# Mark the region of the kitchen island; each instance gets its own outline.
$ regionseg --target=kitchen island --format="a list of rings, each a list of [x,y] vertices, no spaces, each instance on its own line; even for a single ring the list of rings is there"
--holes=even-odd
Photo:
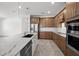
[[[24,34],[20,34],[15,36],[10,36],[10,37],[0,37],[0,54],[1,56],[17,56],[17,55],[20,55],[20,52],[28,44],[28,42],[30,42],[32,40],[32,46],[34,46],[34,45],[36,46],[35,43],[33,42],[39,38],[37,37],[37,33],[32,33],[34,35],[31,38],[25,38],[25,37],[23,37],[24,36]],[[34,50],[35,48],[32,47],[32,52],[34,52]],[[27,33],[26,35],[31,33]],[[34,39],[36,39],[34,40]],[[33,39],[33,40],[32,39]],[[33,53],[32,54],[33,54]]]

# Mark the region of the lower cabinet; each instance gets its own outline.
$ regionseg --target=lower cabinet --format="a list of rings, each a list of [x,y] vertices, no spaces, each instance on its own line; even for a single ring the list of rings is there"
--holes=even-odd
[[[55,33],[51,33],[54,35],[52,36],[53,38],[52,37],[53,40],[57,45],[63,53],[65,56],[79,56],[78,54],[73,51],[73,50],[68,47],[66,38],[63,37]]]
[[[60,36],[59,40],[60,38],[59,42],[59,46],[60,50],[64,53],[66,48],[66,39],[65,38]]]
[[[51,39],[52,37],[52,32],[40,32],[39,34],[39,38],[42,39]]]
[[[65,56],[79,56],[78,54],[73,51],[73,50],[68,47],[66,47],[65,52],[64,51]]]
[[[53,33],[53,39],[54,41],[63,53],[64,54],[66,47],[66,38],[63,37],[55,33]]]
[[[32,39],[20,52],[20,56],[32,56]]]

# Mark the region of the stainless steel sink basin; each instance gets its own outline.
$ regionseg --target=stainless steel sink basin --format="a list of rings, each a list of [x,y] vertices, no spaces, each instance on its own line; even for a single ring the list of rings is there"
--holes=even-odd
[[[29,38],[33,36],[33,34],[29,34],[22,36],[25,38]]]

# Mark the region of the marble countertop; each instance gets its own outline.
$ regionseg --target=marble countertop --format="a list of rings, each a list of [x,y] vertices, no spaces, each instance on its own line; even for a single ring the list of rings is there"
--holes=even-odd
[[[53,32],[55,33],[65,38],[66,38],[66,33],[58,32]]]
[[[42,28],[41,27],[40,32],[53,32],[61,36],[66,38],[66,29],[58,28],[51,27],[53,28],[48,27],[50,28]]]
[[[7,37],[0,37],[0,55],[3,56],[13,56],[17,54],[30,40],[37,34],[35,33],[31,33],[34,34],[31,38],[25,38],[21,37],[25,34],[20,34],[15,36]],[[28,34],[29,34],[29,33],[28,32]],[[26,35],[27,35],[27,34],[26,33]]]

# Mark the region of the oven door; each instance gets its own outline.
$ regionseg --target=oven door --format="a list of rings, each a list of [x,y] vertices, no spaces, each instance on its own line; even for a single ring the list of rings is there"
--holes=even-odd
[[[68,46],[69,45],[79,51],[79,37],[76,37],[71,35],[67,35],[68,42]]]

